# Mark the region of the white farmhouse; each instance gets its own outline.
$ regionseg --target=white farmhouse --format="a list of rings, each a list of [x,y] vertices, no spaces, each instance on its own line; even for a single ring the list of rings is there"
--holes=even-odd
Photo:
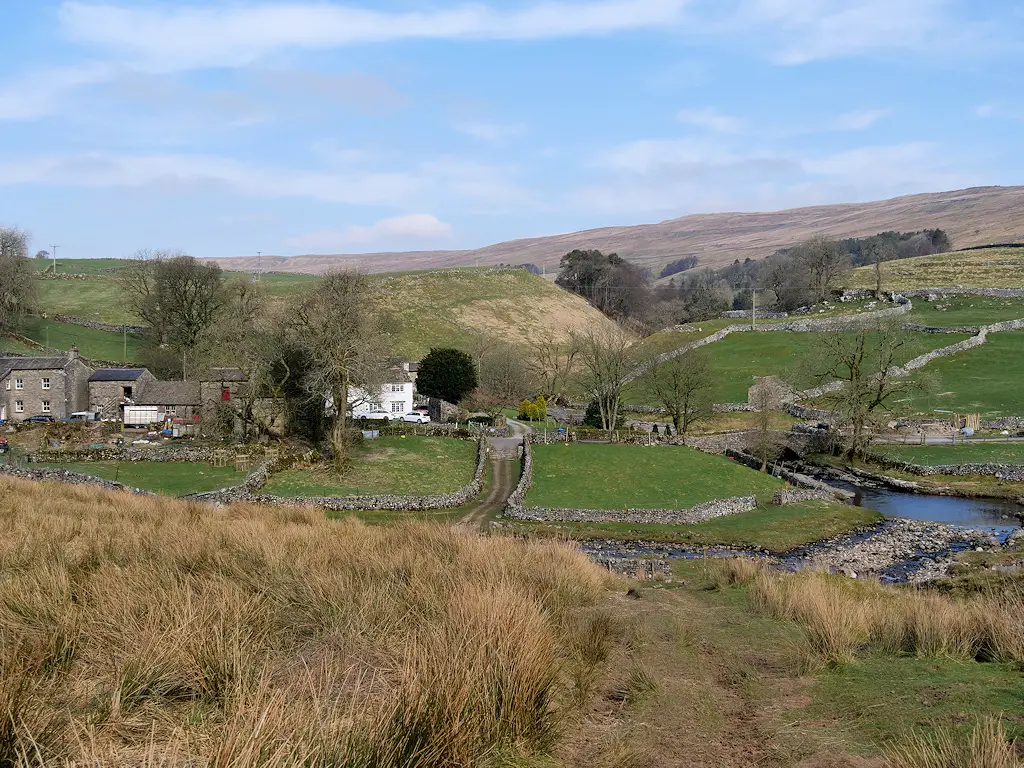
[[[372,411],[382,410],[391,414],[395,419],[413,410],[414,390],[413,380],[404,366],[390,371],[386,382],[378,392],[368,393],[361,389],[351,388],[349,392],[349,407],[353,417],[357,418]]]

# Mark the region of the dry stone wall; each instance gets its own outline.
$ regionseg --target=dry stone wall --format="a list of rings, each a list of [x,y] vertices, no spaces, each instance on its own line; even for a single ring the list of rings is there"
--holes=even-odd
[[[596,510],[582,509],[552,509],[535,507],[506,509],[506,516],[520,520],[538,522],[586,522],[593,523],[606,522],[660,524],[691,524],[698,523],[719,517],[737,514],[755,509],[757,505],[756,496],[745,496],[719,499],[681,510],[657,509]]]
[[[58,482],[75,485],[89,485],[111,490],[129,491],[137,495],[151,496],[155,494],[128,486],[124,484],[96,477],[59,468],[35,467],[31,468],[7,464],[0,464],[0,474],[13,477],[38,481]]]
[[[532,484],[533,464],[530,435],[523,439],[523,450],[521,476],[515,488],[508,498],[506,503],[505,512],[506,516],[513,517],[523,513],[525,508],[525,498]]]
[[[773,494],[772,504],[776,506],[781,506],[815,500],[836,501],[836,495],[831,490],[812,488],[802,488],[800,489],[779,489]]]
[[[919,476],[955,476],[978,475],[992,476],[998,479],[1016,482],[1024,482],[1024,466],[996,463],[974,463],[950,465],[920,465],[909,462],[898,461],[884,456],[876,455],[871,458],[878,464]]]
[[[29,462],[51,463],[60,462],[98,461],[199,462],[210,462],[214,451],[208,448],[182,446],[166,448],[108,448],[89,450],[72,450],[40,451],[26,457]]]

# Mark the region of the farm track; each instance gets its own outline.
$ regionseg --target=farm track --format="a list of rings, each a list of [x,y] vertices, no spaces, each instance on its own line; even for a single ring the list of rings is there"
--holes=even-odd
[[[468,511],[459,521],[458,525],[478,529],[483,528],[491,517],[502,511],[516,484],[515,475],[515,469],[517,462],[510,460],[492,460],[491,467],[491,480],[487,495],[473,508]]]

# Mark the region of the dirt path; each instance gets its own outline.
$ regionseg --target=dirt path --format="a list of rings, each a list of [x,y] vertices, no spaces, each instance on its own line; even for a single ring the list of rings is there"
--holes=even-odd
[[[487,493],[459,521],[459,525],[480,529],[487,524],[488,519],[502,510],[517,481],[518,462],[510,460],[491,460],[491,477]]]

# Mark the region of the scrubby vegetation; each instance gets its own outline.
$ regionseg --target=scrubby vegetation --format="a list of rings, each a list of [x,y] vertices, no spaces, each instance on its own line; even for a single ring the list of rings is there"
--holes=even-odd
[[[569,548],[476,536],[429,524],[388,527],[326,521],[320,512],[234,506],[220,509],[166,499],[141,499],[124,494],[0,479],[0,764],[291,766],[494,766],[548,753],[575,705],[574,685],[602,660],[602,621],[584,613],[602,594],[609,577]]]

